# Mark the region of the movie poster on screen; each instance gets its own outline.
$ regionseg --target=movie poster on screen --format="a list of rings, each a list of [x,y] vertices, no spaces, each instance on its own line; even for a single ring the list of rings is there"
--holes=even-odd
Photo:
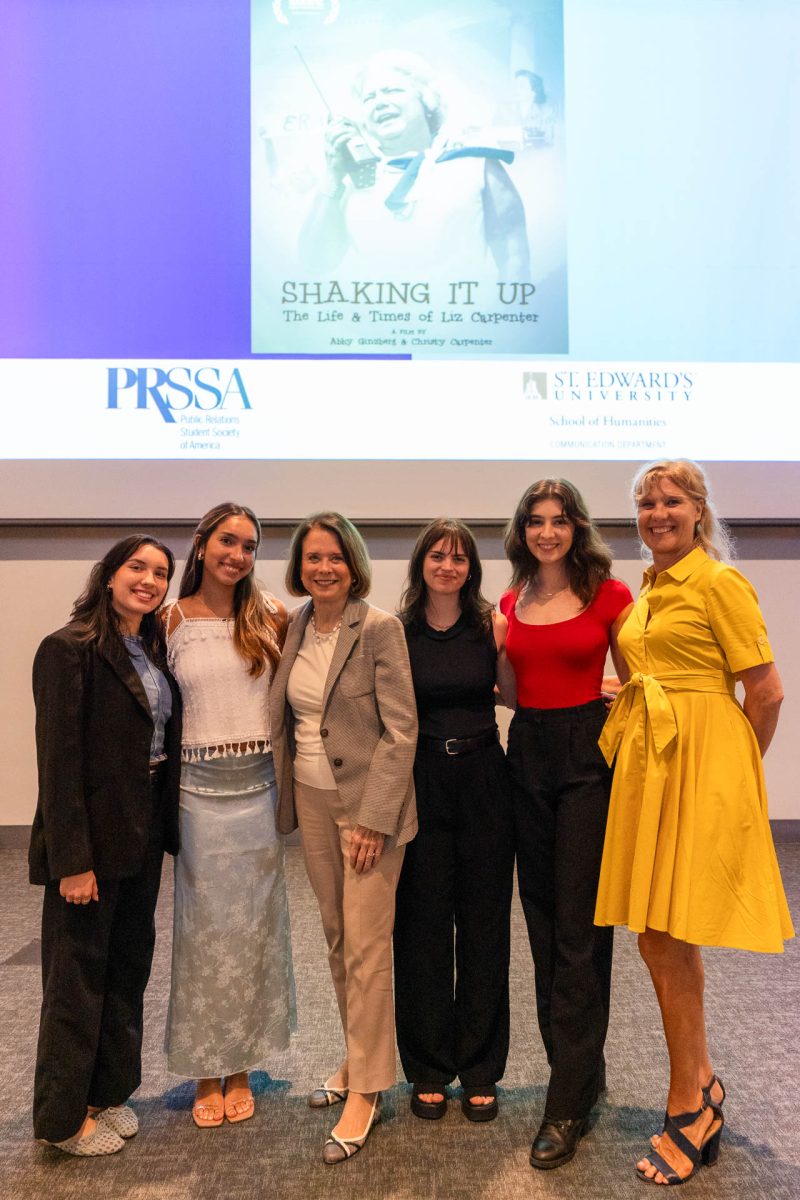
[[[252,352],[262,355],[377,355],[452,359],[568,353],[563,24],[562,0],[408,0],[399,6],[379,0],[252,0]]]

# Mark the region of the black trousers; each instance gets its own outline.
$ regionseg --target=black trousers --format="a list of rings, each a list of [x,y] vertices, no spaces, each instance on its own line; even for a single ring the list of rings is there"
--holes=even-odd
[[[105,1107],[124,1103],[140,1084],[144,993],[150,972],[155,940],[155,909],[160,884],[163,855],[163,833],[160,825],[153,830],[143,867],[135,877],[118,880],[98,880],[99,901],[83,905],[67,903],[59,894],[59,881],[46,884],[42,918],[42,959],[43,993],[34,1088],[33,1116],[35,1137],[59,1142],[76,1134],[86,1116],[87,1106]]]
[[[513,776],[518,884],[534,962],[538,1022],[551,1070],[545,1112],[554,1119],[575,1119],[588,1115],[605,1077],[603,1052],[609,1017],[613,929],[594,927],[593,920],[612,776],[596,743],[607,713],[602,701],[556,710],[518,709],[509,731],[508,763]]]
[[[502,749],[499,744],[454,757],[426,750],[418,751],[414,770],[419,821],[418,836],[408,844],[397,892],[394,950],[397,1035],[401,1061],[408,1081],[442,1087],[458,1076],[464,1086],[480,1086],[496,1082],[504,1073],[509,1041],[509,998],[510,912],[513,884],[513,826],[509,779]]]

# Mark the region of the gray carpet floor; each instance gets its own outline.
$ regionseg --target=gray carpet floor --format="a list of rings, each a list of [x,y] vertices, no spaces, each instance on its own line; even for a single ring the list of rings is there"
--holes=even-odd
[[[546,1064],[536,1029],[531,965],[521,910],[516,902],[513,916],[512,1043],[498,1120],[483,1126],[467,1123],[455,1102],[442,1122],[421,1122],[408,1111],[409,1086],[401,1082],[386,1095],[385,1120],[356,1159],[331,1169],[320,1162],[321,1145],[336,1116],[308,1109],[304,1098],[337,1064],[343,1049],[317,912],[298,849],[287,851],[300,1028],[289,1052],[253,1075],[258,1109],[252,1121],[199,1132],[190,1119],[193,1085],[167,1074],[160,1048],[169,983],[171,864],[166,867],[158,917],[160,935],[147,1003],[143,1085],[134,1100],[142,1130],[121,1154],[105,1159],[75,1160],[33,1142],[30,1121],[31,1087],[39,1004],[38,929],[41,891],[27,886],[24,851],[0,850],[0,1031],[4,1051],[0,1063],[0,1197],[45,1200],[201,1200],[269,1196],[282,1200],[337,1197],[474,1200],[475,1196],[621,1198],[644,1194],[632,1168],[649,1134],[661,1125],[668,1066],[656,1004],[632,934],[617,930],[611,1027],[607,1051],[609,1091],[598,1108],[598,1118],[572,1163],[554,1172],[535,1172],[527,1165],[530,1140],[540,1118],[545,1091]],[[800,945],[794,941],[782,957],[707,950],[707,1011],[715,1064],[727,1085],[726,1125],[719,1164],[691,1181],[692,1196],[740,1200],[796,1200],[800,1195],[799,1047],[796,1022],[800,1011]],[[777,848],[794,917],[800,912],[800,843]]]

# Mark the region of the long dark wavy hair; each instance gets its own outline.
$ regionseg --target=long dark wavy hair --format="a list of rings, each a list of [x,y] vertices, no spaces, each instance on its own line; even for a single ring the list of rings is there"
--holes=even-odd
[[[504,544],[506,554],[512,567],[511,587],[518,591],[527,583],[535,581],[539,568],[538,561],[528,548],[525,537],[528,518],[534,505],[541,501],[551,499],[561,504],[563,514],[573,525],[573,541],[567,556],[566,565],[570,588],[585,606],[591,603],[601,583],[611,577],[612,554],[591,520],[584,500],[577,488],[569,481],[559,478],[545,478],[534,483],[524,492],[506,529]]]
[[[423,564],[428,553],[440,540],[445,542],[444,551],[451,553],[460,551],[470,559],[468,576],[459,594],[462,613],[468,626],[479,629],[491,629],[493,605],[481,593],[482,568],[475,538],[468,526],[458,519],[443,517],[431,521],[419,534],[410,558],[407,577],[400,600],[398,615],[403,623],[412,628],[421,628],[425,623],[425,608],[428,594],[423,575]]]
[[[234,620],[233,641],[239,654],[249,665],[249,674],[255,678],[260,677],[269,665],[273,674],[277,667],[284,630],[276,616],[269,611],[252,569],[235,584],[233,607]],[[203,580],[205,550],[209,537],[220,524],[229,517],[245,517],[254,527],[257,553],[261,538],[261,526],[253,511],[245,506],[228,501],[216,505],[201,518],[195,530],[179,586],[179,599],[191,596],[199,591]]]
[[[80,641],[96,641],[102,650],[112,647],[123,648],[119,617],[113,607],[111,592],[108,585],[113,575],[144,546],[151,546],[163,553],[167,561],[167,578],[171,581],[175,568],[175,561],[171,550],[155,537],[142,533],[135,533],[117,542],[108,550],[104,557],[93,566],[83,592],[74,602],[70,616],[70,624]],[[157,610],[143,615],[139,631],[145,652],[154,664],[163,668],[166,664],[165,638],[162,621],[158,617]]]

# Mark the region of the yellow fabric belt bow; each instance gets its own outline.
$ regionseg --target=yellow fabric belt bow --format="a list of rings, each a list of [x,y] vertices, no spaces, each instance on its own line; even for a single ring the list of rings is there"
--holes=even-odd
[[[664,672],[657,677],[636,671],[620,691],[613,705],[599,739],[599,746],[608,764],[613,762],[626,726],[633,713],[634,705],[643,705],[650,723],[657,752],[661,755],[677,735],[677,725],[667,691],[692,691],[733,695],[732,685],[723,673],[717,672],[692,674],[683,672]]]

